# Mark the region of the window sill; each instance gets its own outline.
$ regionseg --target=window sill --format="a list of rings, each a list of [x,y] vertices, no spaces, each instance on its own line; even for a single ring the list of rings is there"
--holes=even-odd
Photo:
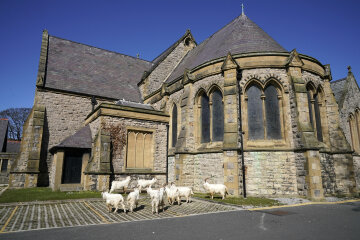
[[[283,139],[279,140],[249,140],[244,144],[244,148],[248,149],[267,148],[271,149],[276,148],[281,148],[288,147],[290,146],[290,142],[287,142]]]

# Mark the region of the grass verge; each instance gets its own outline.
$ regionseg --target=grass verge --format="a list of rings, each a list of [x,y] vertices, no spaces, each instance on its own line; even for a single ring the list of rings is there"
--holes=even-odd
[[[231,204],[242,206],[253,206],[260,207],[277,206],[284,205],[279,202],[275,200],[266,198],[254,197],[247,197],[245,200],[243,197],[227,196],[223,201],[220,195],[214,195],[214,199],[211,199],[209,194],[203,193],[195,193],[194,196],[195,197],[216,202],[219,202]]]
[[[14,189],[7,189],[0,197],[0,203],[21,202],[39,201],[56,200],[81,199],[86,198],[101,198],[101,192],[90,191],[68,192],[53,191],[49,188],[43,187],[35,187],[37,188]]]

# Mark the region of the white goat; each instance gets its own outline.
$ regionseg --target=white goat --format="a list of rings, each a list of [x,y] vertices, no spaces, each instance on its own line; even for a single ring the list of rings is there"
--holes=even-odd
[[[106,192],[102,192],[102,197],[105,201],[106,199],[106,205],[110,214],[111,211],[113,206],[115,209],[114,213],[117,212],[117,211],[120,206],[121,205],[125,213],[126,213],[126,209],[124,203],[124,199],[122,195],[120,194],[113,194]]]
[[[150,187],[155,183],[156,183],[157,179],[155,178],[150,179],[152,180],[138,179],[137,182],[137,188],[139,188],[140,194],[143,187],[144,188],[151,186]]]
[[[177,188],[179,193],[180,200],[181,202],[181,197],[185,197],[186,199],[186,203],[189,203],[190,201],[190,196],[194,194],[191,188],[189,187],[182,186],[180,187],[176,187],[174,183],[173,184],[172,182],[171,187]]]
[[[152,208],[152,213],[155,213],[155,211],[158,215],[159,207],[162,206],[162,211],[164,211],[164,189],[162,188],[159,190],[152,190],[150,185],[147,189],[147,193],[150,195]]]
[[[110,193],[111,193],[115,190],[119,190],[123,188],[125,193],[126,188],[128,188],[128,186],[131,180],[131,178],[132,177],[128,176],[124,179],[126,180],[118,181],[112,181],[111,190],[110,188]]]
[[[211,197],[211,199],[213,199],[213,195],[216,194],[220,194],[222,197],[222,199],[225,199],[226,194],[229,194],[227,190],[227,187],[223,184],[211,184],[207,182],[207,178],[206,178],[203,185],[206,191],[210,193]]]
[[[139,189],[135,188],[133,192],[129,193],[129,194],[127,198],[127,203],[129,207],[129,211],[132,212],[133,212],[134,207],[137,208],[139,199]]]
[[[175,186],[171,185],[169,188],[169,186],[165,186],[165,191],[167,195],[167,199],[169,204],[172,205],[175,201],[175,199],[178,203],[179,206],[180,204],[180,196],[179,189]]]

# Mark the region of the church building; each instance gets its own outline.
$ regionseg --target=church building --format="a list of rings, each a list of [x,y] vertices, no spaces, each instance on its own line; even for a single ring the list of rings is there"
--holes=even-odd
[[[358,178],[360,141],[359,108],[351,98],[353,94],[342,93],[346,87],[360,92],[353,75],[332,84],[330,65],[324,65],[313,57],[285,49],[245,15],[242,14],[201,43],[197,43],[189,30],[173,44],[152,61],[148,61],[53,36],[45,30],[43,35],[33,108],[24,126],[20,152],[11,169],[9,183],[12,188],[48,186],[55,190],[108,190],[112,180],[121,180],[131,175],[132,180],[156,178],[158,187],[167,182],[174,182],[178,185],[192,186],[195,192],[203,192],[203,180],[209,177],[209,182],[226,184],[231,195],[243,195],[245,190],[248,196],[303,196],[315,199],[337,194],[349,195],[357,193],[359,184]]]

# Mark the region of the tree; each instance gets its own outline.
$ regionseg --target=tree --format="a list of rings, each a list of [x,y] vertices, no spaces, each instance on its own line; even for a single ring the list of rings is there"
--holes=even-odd
[[[31,108],[10,108],[0,112],[0,118],[5,118],[9,120],[8,138],[10,139],[17,140],[21,140],[22,134],[22,129],[23,125],[27,118],[31,110]]]

